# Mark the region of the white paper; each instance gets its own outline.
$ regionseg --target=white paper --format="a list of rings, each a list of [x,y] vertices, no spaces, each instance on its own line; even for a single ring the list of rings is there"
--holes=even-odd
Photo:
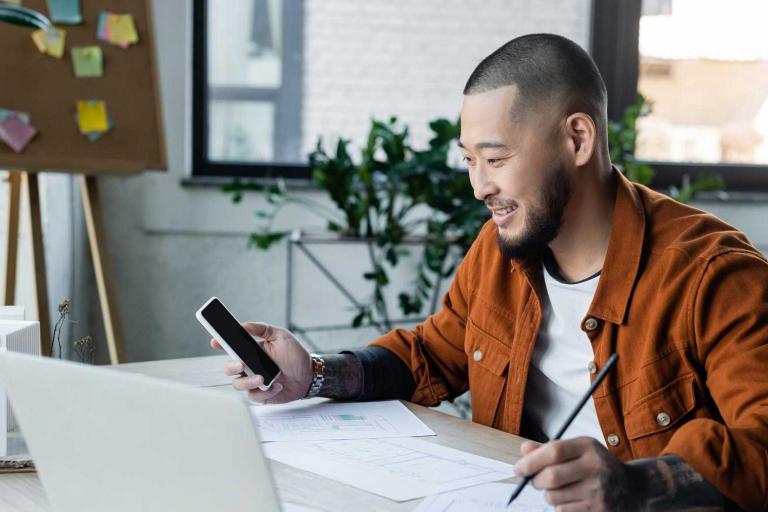
[[[396,501],[405,501],[460,488],[514,477],[513,465],[414,438],[397,439],[375,439],[332,441],[265,443],[263,447],[265,456],[276,461],[329,478]]]
[[[545,501],[543,492],[535,489],[530,483],[526,486],[518,497],[507,507],[508,500],[517,484],[492,483],[468,488],[428,497],[421,502],[414,512],[551,512],[555,509]]]
[[[293,503],[287,502],[282,502],[281,505],[282,512],[321,512],[319,509],[311,508],[301,505]]]
[[[306,441],[431,436],[436,434],[399,401],[355,402],[334,402],[323,399],[294,402],[282,405],[251,406],[250,410],[262,441]]]

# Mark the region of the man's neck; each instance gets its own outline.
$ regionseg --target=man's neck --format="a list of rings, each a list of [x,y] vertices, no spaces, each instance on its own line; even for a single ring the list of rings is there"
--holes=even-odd
[[[570,282],[580,281],[594,274],[602,269],[607,252],[611,231],[616,189],[616,180],[611,170],[593,173],[585,173],[574,187],[571,199],[565,212],[560,232],[550,246],[561,275]]]

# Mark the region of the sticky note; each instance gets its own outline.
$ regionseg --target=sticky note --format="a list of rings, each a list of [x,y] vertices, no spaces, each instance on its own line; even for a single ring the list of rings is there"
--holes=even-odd
[[[29,124],[25,123],[20,117],[15,114],[9,114],[0,124],[0,137],[11,149],[17,153],[21,153],[31,140],[37,133],[36,129]]]
[[[109,41],[109,35],[107,31],[107,21],[109,14],[105,11],[101,11],[98,22],[97,31],[97,38],[104,41]]]
[[[85,47],[72,47],[71,54],[75,77],[99,77],[103,76],[103,54],[101,48],[97,46],[89,46]]]
[[[30,118],[27,113],[6,109],[0,109],[0,124],[5,120],[5,118],[11,115],[15,115],[19,117],[25,124],[30,124]]]
[[[101,11],[97,29],[97,37],[112,44],[125,48],[138,42],[139,38],[134,19],[131,14],[118,14]]]
[[[111,118],[108,121],[108,127],[106,131],[88,132],[84,134],[91,142],[95,142],[99,139],[115,126]]]
[[[121,15],[114,14],[109,17],[108,23],[109,37],[113,43],[118,45],[124,48],[130,45],[138,42],[138,37],[133,16],[129,14]]]
[[[78,24],[82,23],[82,17],[80,4],[80,0],[48,0],[49,15],[53,22],[65,24]]]
[[[66,34],[66,31],[54,27],[50,27],[46,30],[37,30],[32,33],[32,38],[40,52],[61,59],[64,54]]]
[[[106,108],[106,102],[97,100],[77,101],[77,111],[79,128],[81,133],[94,132],[102,132],[108,130],[108,124]]]

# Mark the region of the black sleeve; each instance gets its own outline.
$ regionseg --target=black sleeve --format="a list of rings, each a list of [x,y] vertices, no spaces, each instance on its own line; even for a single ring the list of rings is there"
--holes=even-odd
[[[414,393],[416,384],[412,373],[406,364],[394,353],[382,347],[374,346],[361,349],[341,352],[354,354],[361,363],[363,382],[363,390],[357,400],[398,399],[409,400]]]

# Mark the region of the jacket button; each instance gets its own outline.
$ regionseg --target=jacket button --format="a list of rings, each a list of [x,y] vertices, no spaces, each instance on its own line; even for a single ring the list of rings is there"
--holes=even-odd
[[[473,354],[473,360],[477,362],[481,360],[483,356],[483,354],[481,350],[475,350]]]
[[[656,420],[659,425],[662,426],[667,426],[671,423],[671,419],[669,415],[665,412],[661,412],[656,416]]]
[[[594,318],[590,317],[588,318],[587,318],[584,325],[586,330],[590,332],[595,330],[598,326],[598,321]]]
[[[609,434],[606,439],[608,444],[611,446],[616,446],[620,443],[620,438],[615,434]]]
[[[597,366],[595,362],[594,361],[590,361],[587,366],[589,373],[594,374],[597,372]]]

